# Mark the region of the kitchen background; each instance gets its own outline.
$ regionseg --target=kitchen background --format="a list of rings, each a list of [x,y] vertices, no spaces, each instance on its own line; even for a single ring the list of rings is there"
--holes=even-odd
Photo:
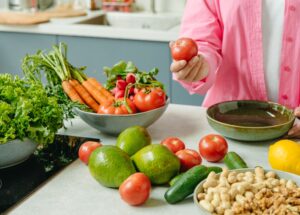
[[[157,12],[182,12],[184,8],[185,2],[187,0],[175,0],[177,1],[171,0],[155,0],[156,8]],[[150,11],[150,3],[149,5],[150,0],[136,0],[136,5],[140,8],[147,11]],[[7,8],[7,7],[9,0],[1,0],[0,3],[0,8]],[[101,1],[97,1],[98,4],[101,4]],[[89,0],[85,1],[88,2],[88,1]],[[40,0],[42,1],[44,0]]]
[[[106,77],[102,71],[103,66],[110,67],[121,60],[129,61],[133,61],[139,69],[150,71],[152,68],[157,67],[160,71],[158,77],[165,85],[167,93],[170,98],[172,103],[194,105],[200,106],[204,97],[200,95],[191,95],[179,84],[173,80],[169,68],[172,61],[169,48],[169,42],[178,38],[181,18],[186,0],[154,0],[156,14],[151,13],[151,0],[135,0],[136,5],[141,11],[141,13],[127,13],[107,14],[101,10],[91,11],[88,10],[86,16],[67,18],[57,18],[51,19],[48,23],[33,25],[0,25],[0,62],[1,68],[0,72],[5,73],[22,74],[21,65],[22,59],[28,54],[33,54],[40,50],[49,50],[54,43],[65,42],[68,46],[68,57],[76,66],[87,66],[87,73],[95,77],[104,84]],[[9,0],[0,0],[0,8],[5,11],[7,7]],[[109,20],[110,24],[105,23],[105,19]]]

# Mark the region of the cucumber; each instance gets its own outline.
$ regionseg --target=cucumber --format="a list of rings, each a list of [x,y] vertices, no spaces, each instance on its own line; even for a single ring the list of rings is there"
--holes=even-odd
[[[235,152],[228,152],[224,158],[224,162],[227,167],[231,170],[236,169],[248,168],[248,167],[244,160]]]
[[[164,197],[169,204],[174,204],[183,200],[191,194],[192,194],[197,185],[203,180],[207,178],[208,174],[212,171],[218,171],[215,173],[222,171],[222,169],[218,167],[207,167],[202,165],[198,165],[190,169],[181,176],[166,192],[164,196]]]
[[[169,183],[170,186],[173,186],[176,182],[177,181],[182,177],[184,173],[181,173],[179,174],[173,178],[171,180]]]

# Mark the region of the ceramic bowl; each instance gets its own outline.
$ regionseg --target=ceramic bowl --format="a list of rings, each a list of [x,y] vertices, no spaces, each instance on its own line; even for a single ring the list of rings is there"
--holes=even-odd
[[[203,184],[207,181],[205,180],[204,180],[198,184],[194,191],[193,195],[193,199],[196,206],[199,210],[201,215],[211,215],[211,213],[210,213],[203,208],[198,202],[197,196],[199,192],[203,192]],[[265,172],[272,171],[276,173],[278,177],[283,178],[289,180],[289,179],[293,181],[299,186],[300,186],[300,176],[293,174],[281,171],[275,170],[272,169],[272,170],[265,169]],[[254,172],[254,168],[244,168],[246,169],[229,170],[229,172],[234,171],[238,172],[239,173],[250,171],[250,172]],[[219,174],[216,175],[220,175],[220,172]]]
[[[104,133],[113,135],[117,135],[124,130],[129,127],[138,125],[139,126],[147,127],[154,123],[154,122],[160,118],[167,108],[169,103],[169,98],[165,105],[159,108],[144,112],[133,114],[120,115],[104,114],[100,114],[88,112],[83,111],[77,108],[74,109],[74,112],[85,122],[92,127]]]
[[[35,142],[27,138],[23,140],[18,139],[12,140],[4,144],[0,144],[0,169],[5,168],[16,165],[23,162],[29,158],[32,155],[36,148],[38,144]]]
[[[233,101],[218,103],[208,108],[206,113],[207,119],[211,127],[224,136],[234,139],[244,141],[263,141],[277,138],[287,133],[287,132],[293,125],[295,118],[293,111],[279,104],[270,102],[256,101],[247,100],[243,101]]]

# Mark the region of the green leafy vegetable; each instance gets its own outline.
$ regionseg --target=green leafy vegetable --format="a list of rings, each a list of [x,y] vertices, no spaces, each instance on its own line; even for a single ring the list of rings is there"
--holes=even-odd
[[[153,68],[152,70],[148,72],[144,71],[141,71],[130,61],[126,63],[125,61],[120,61],[111,68],[107,67],[103,68],[104,72],[107,76],[106,87],[109,90],[113,90],[111,89],[115,88],[118,77],[124,79],[125,79],[127,74],[129,73],[133,73],[134,74],[136,78],[136,82],[135,87],[139,88],[150,87],[159,87],[163,89],[164,89],[164,85],[161,82],[157,81],[156,77],[159,71],[157,68]]]
[[[27,137],[41,144],[51,143],[54,139],[55,134],[59,128],[61,128],[63,124],[63,110],[59,105],[56,97],[48,95],[41,82],[20,79],[18,76],[13,76],[9,74],[0,74],[0,144],[3,144],[10,140],[17,139],[22,139]]]
[[[45,88],[47,92],[48,96],[55,96],[58,102],[63,110],[64,114],[64,119],[74,118],[75,114],[72,110],[75,106],[86,111],[89,111],[89,108],[84,105],[71,101],[65,93],[62,87],[62,81],[70,79],[72,70],[77,70],[75,71],[81,72],[86,69],[84,67],[76,68],[70,64],[67,60],[67,46],[63,42],[58,45],[54,45],[52,49],[47,53],[39,50],[36,54],[31,55],[27,55],[23,58],[22,65],[22,69],[24,74],[27,79],[38,84],[42,84],[42,77],[44,76],[46,79]]]

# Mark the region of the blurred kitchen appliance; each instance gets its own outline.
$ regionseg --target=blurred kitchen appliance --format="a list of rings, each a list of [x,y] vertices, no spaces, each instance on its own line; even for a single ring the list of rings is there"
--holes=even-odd
[[[18,11],[31,10],[44,10],[52,6],[54,2],[54,0],[9,0],[8,2],[8,6],[10,10]]]

